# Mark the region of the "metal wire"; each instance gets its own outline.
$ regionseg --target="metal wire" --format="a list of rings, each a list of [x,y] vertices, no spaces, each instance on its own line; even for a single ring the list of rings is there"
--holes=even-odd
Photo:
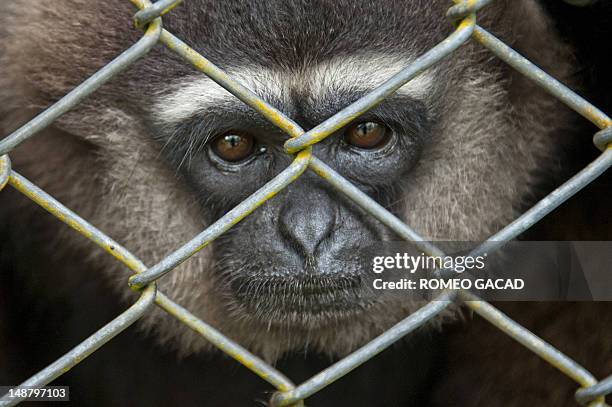
[[[488,48],[492,53],[600,128],[592,140],[603,153],[592,163],[474,250],[475,254],[496,250],[529,228],[574,194],[598,177],[612,165],[612,120],[601,111],[476,24],[476,12],[493,0],[453,0],[455,4],[447,11],[447,17],[457,26],[452,34],[371,92],[307,132],[279,110],[269,104],[162,27],[162,16],[179,4],[182,0],[161,0],[152,5],[149,0],[129,0],[140,9],[134,16],[135,25],[145,31],[140,40],[53,105],[0,142],[0,190],[9,184],[76,231],[108,252],[134,273],[128,280],[132,289],[142,290],[140,297],[131,307],[59,359],[24,382],[21,386],[45,385],[63,374],[140,318],[154,303],[225,353],[271,384],[278,390],[269,401],[271,406],[302,406],[305,399],[354,369],[440,313],[453,301],[461,301],[492,324],[582,386],[576,393],[576,400],[583,405],[605,406],[604,396],[612,392],[612,376],[600,381],[570,358],[503,314],[490,304],[466,292],[446,292],[351,354],[297,386],[282,373],[176,303],[155,288],[155,281],[173,269],[233,226],[300,176],[308,167],[369,214],[427,254],[444,255],[441,250],[425,240],[416,232],[312,154],[310,146],[324,139],[382,101],[412,79],[450,54],[471,38]],[[163,44],[289,135],[290,139],[285,144],[285,152],[295,155],[293,162],[277,176],[195,237],[152,267],[148,267],[128,250],[12,169],[8,153],[21,143],[48,126],[107,81],[145,55],[158,43]],[[6,396],[0,400],[1,406],[18,404],[19,400],[9,400]],[[575,0],[571,3],[588,3]]]
[[[576,393],[576,398],[579,403],[586,405],[593,401],[600,399],[606,395],[612,393],[612,375],[603,380],[597,383],[585,388],[579,389]]]

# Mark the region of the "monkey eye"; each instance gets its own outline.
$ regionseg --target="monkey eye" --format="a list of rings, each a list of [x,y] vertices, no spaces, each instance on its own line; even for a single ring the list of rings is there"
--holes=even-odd
[[[369,122],[361,122],[353,124],[346,128],[344,135],[345,141],[351,145],[363,149],[373,149],[384,145],[389,139],[392,131],[385,125],[381,123],[368,121]]]
[[[229,162],[238,162],[245,159],[254,153],[255,147],[254,139],[251,135],[237,132],[229,132],[216,138],[211,145],[213,152],[222,159]]]

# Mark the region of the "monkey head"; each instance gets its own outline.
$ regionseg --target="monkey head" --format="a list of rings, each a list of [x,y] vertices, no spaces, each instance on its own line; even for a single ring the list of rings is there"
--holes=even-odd
[[[44,131],[11,154],[16,168],[152,266],[253,193],[288,166],[293,158],[282,149],[288,136],[245,104],[161,45]],[[425,237],[432,240],[480,240],[513,219],[534,191],[538,173],[552,169],[547,165],[560,143],[551,143],[567,123],[554,102],[479,46],[469,42],[339,131],[312,147],[312,153]],[[158,281],[159,289],[200,318],[271,361],[289,350],[309,348],[334,354],[347,353],[411,313],[422,304],[370,294],[360,253],[373,243],[399,240],[395,234],[309,170],[198,254]],[[447,1],[225,1],[189,0],[163,17],[164,27],[307,130],[361,98],[448,36],[454,27],[445,19]],[[0,63],[7,74],[1,79],[2,129],[7,131],[24,119],[24,107],[40,108],[52,103],[139,38],[129,21],[134,11],[122,0],[89,3],[79,0],[35,3],[19,0],[8,7],[3,36],[7,37]],[[479,22],[520,50],[540,50],[528,56],[559,78],[567,76],[568,66],[554,62],[565,49],[534,1],[496,1],[478,14]],[[161,340],[176,343],[184,353],[208,348],[207,343],[160,311],[143,317]],[[94,279],[104,272],[121,292],[128,292],[126,275],[112,258],[97,252],[86,257]],[[61,233],[62,247],[80,248],[92,254],[92,247],[73,233]]]

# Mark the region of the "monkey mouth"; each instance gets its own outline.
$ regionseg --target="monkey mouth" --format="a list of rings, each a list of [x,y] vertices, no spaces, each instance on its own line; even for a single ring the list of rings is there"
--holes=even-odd
[[[313,275],[306,272],[302,275],[284,276],[263,276],[235,279],[231,284],[234,299],[242,310],[252,318],[268,325],[291,326],[300,326],[306,328],[313,328],[347,319],[364,311],[372,305],[373,301],[363,289],[363,282],[359,275],[326,276],[322,275]]]

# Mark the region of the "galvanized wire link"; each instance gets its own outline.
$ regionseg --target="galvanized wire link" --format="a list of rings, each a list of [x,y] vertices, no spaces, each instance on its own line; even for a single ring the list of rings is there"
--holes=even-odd
[[[134,15],[134,21],[136,26],[140,28],[144,27],[155,19],[165,14],[182,2],[182,0],[160,0],[153,4],[145,7],[138,12]]]
[[[455,4],[447,11],[447,17],[457,25],[453,33],[369,94],[358,100],[307,132],[290,118],[255,94],[162,27],[161,18],[182,0],[161,0],[153,4],[148,0],[129,0],[140,9],[134,16],[135,25],[145,30],[143,37],[126,51],[49,108],[0,142],[0,190],[8,183],[79,233],[107,251],[134,273],[129,282],[133,288],[144,288],[139,300],[126,311],[61,358],[26,381],[22,385],[42,385],[50,382],[97,349],[144,314],[152,302],[278,389],[270,401],[273,406],[302,406],[305,399],[354,369],[440,313],[457,298],[502,331],[580,384],[582,388],[576,391],[576,400],[590,406],[605,406],[603,396],[612,392],[612,376],[599,382],[584,368],[486,302],[466,292],[446,292],[348,356],[297,386],[283,374],[155,289],[154,281],[170,271],[241,220],[300,176],[308,167],[370,215],[427,254],[440,256],[444,253],[339,174],[311,154],[310,146],[324,139],[379,103],[409,81],[451,53],[472,37],[511,66],[600,128],[592,140],[603,152],[596,160],[515,220],[485,241],[473,251],[475,255],[496,250],[526,230],[600,175],[612,165],[612,122],[609,117],[476,24],[476,13],[493,0],[453,0]],[[32,183],[11,169],[9,157],[6,153],[50,124],[103,84],[149,51],[158,41],[256,111],[291,137],[285,144],[286,153],[296,154],[291,165],[244,201],[180,248],[150,268],[121,245],[70,210]],[[18,402],[2,400],[1,405],[12,405]]]
[[[475,13],[488,4],[494,0],[472,0],[470,1],[462,1],[464,2],[455,1],[456,4],[447,10],[446,16],[454,23],[467,17],[471,14]]]
[[[605,379],[599,382],[588,387],[577,390],[575,395],[576,399],[580,404],[585,405],[590,404],[591,402],[606,396],[607,395],[612,394],[612,374]]]
[[[603,129],[596,133],[593,138],[593,143],[602,151],[609,149],[612,144],[612,126]]]

